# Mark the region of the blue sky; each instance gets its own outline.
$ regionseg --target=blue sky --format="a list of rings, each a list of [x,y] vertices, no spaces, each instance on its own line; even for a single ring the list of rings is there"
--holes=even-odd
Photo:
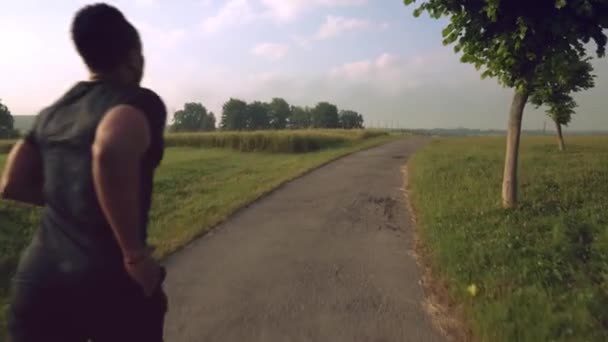
[[[416,128],[447,127],[504,128],[512,91],[498,86],[495,80],[481,81],[474,67],[460,64],[451,47],[441,46],[441,30],[445,23],[424,17],[415,20],[401,0],[118,0],[106,2],[117,5],[139,29],[143,37],[147,64],[144,85],[158,92],[172,112],[188,101],[200,102],[219,115],[222,103],[231,97],[267,101],[274,97],[283,97],[293,104],[311,106],[320,101],[330,101],[345,109],[354,109],[364,114],[367,124],[372,126],[387,125]],[[69,37],[69,27],[73,14],[88,1],[78,0],[21,0],[4,2],[0,15],[0,39],[3,49],[0,65],[0,99],[16,114],[35,114],[77,81],[87,77],[86,70],[73,49]],[[577,97],[581,106],[570,129],[608,129],[608,116],[604,109],[608,103],[605,94],[608,89],[608,63],[603,60],[595,63],[598,76],[597,87]],[[542,111],[529,107],[523,124],[528,128],[541,128],[547,120]]]

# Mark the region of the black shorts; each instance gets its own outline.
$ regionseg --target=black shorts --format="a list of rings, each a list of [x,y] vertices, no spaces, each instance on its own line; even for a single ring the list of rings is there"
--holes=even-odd
[[[164,317],[167,310],[167,299],[161,284],[152,296],[147,297],[139,286],[129,279],[126,274],[116,276],[99,278],[92,282],[88,280],[80,283],[54,281],[42,284],[33,284],[24,279],[14,279],[11,302],[9,312],[9,341],[16,342],[109,342],[163,342],[163,333]]]

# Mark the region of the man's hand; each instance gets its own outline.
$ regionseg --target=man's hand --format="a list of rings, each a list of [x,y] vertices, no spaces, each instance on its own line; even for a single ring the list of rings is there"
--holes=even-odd
[[[124,264],[128,274],[135,282],[141,286],[147,296],[152,296],[160,284],[162,275],[162,268],[156,260],[152,258],[152,249],[147,247],[144,251],[130,255],[125,255]]]

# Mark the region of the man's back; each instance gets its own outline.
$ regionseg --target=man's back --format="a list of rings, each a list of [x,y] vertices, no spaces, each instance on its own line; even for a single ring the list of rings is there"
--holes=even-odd
[[[39,148],[42,157],[44,184],[43,192],[46,205],[37,247],[43,249],[50,255],[61,258],[58,264],[71,265],[70,272],[91,271],[97,272],[103,269],[114,269],[122,267],[122,255],[108,222],[99,204],[95,190],[92,173],[92,148],[97,128],[105,114],[113,107],[123,104],[130,105],[141,110],[147,116],[152,136],[150,147],[142,163],[141,174],[141,218],[146,220],[151,201],[153,172],[162,158],[163,148],[163,133],[166,114],[162,100],[151,91],[135,86],[125,86],[102,81],[79,82],[54,104],[41,112],[32,131],[28,135],[26,140]],[[145,223],[140,237],[145,240]],[[27,273],[26,268],[18,270]]]

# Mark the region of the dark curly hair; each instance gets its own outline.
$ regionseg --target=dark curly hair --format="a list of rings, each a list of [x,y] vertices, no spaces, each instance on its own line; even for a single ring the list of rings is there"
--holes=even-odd
[[[128,56],[133,49],[141,49],[141,42],[139,34],[136,29],[124,16],[117,8],[103,3],[89,5],[78,11],[73,21],[71,31],[73,40],[77,50],[86,64],[92,71],[99,72],[108,72],[113,70],[121,64]]]

